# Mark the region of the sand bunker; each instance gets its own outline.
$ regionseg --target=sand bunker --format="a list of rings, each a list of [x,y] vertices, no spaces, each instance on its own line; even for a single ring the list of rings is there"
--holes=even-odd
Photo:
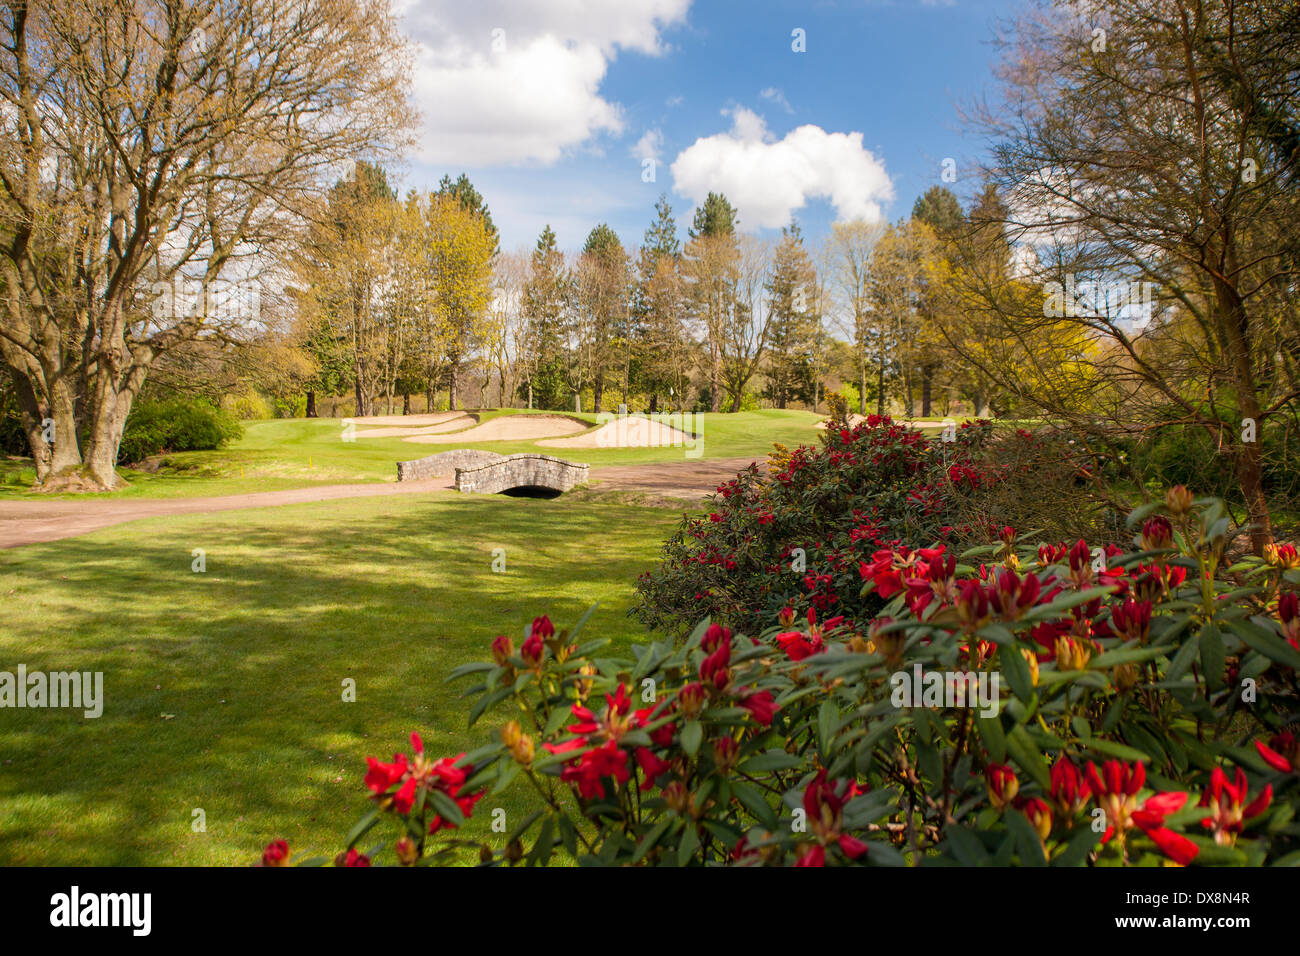
[[[467,412],[460,410],[455,410],[424,414],[404,415],[388,415],[354,416],[350,420],[359,426],[384,426],[388,425],[417,426],[431,425],[466,416]]]
[[[492,441],[526,441],[581,432],[590,427],[588,423],[575,419],[562,416],[540,415],[511,415],[498,417],[472,428],[450,434],[422,434],[404,438],[408,442],[426,444],[461,443]]]
[[[637,416],[627,416],[607,423],[591,432],[572,437],[547,440],[536,442],[541,446],[576,449],[615,448],[676,447],[693,445],[697,440],[685,432],[659,421]]]
[[[356,438],[400,437],[416,435],[425,435],[445,433],[468,428],[476,424],[477,418],[464,413],[455,413],[455,417],[449,418],[442,416],[407,416],[408,419],[419,419],[440,417],[444,420],[424,425],[418,422],[410,422],[400,427],[388,427],[358,428],[354,433]],[[357,419],[358,424],[364,420]]]

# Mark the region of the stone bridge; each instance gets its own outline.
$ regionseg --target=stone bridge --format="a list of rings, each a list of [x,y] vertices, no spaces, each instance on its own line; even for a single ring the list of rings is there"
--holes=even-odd
[[[468,449],[455,449],[416,459],[397,463],[398,481],[418,480],[453,475],[457,469],[467,469],[503,460],[506,456],[491,451]]]
[[[588,481],[589,465],[571,462],[543,454],[517,454],[502,457],[496,461],[455,469],[455,488],[460,492],[490,494],[512,491],[525,493],[536,492],[562,493]]]

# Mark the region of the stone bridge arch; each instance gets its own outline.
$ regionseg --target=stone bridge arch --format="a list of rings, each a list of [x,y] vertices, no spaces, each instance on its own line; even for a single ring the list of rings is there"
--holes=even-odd
[[[588,481],[589,465],[540,454],[517,454],[504,457],[499,460],[455,470],[455,489],[461,492],[487,494],[537,489],[545,492],[562,493]]]

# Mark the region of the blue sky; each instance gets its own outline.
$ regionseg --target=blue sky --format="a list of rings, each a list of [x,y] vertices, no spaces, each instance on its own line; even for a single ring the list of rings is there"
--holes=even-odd
[[[630,247],[639,243],[660,192],[668,193],[683,234],[696,201],[710,188],[725,192],[739,208],[742,229],[773,232],[793,211],[810,239],[818,242],[836,218],[904,216],[918,195],[939,181],[944,158],[955,161],[958,194],[972,192],[984,143],[962,128],[956,105],[994,91],[992,38],[998,20],[1015,14],[1025,0],[956,0],[948,4],[915,0],[798,3],[660,0],[406,0],[405,25],[417,44],[415,100],[424,117],[420,144],[400,176],[407,186],[430,187],[445,173],[467,172],[488,201],[506,249],[531,246],[544,223],[553,225],[563,248],[577,249],[595,224],[607,221]],[[793,51],[795,29],[804,30],[805,52]],[[654,182],[643,182],[647,159],[654,159]]]

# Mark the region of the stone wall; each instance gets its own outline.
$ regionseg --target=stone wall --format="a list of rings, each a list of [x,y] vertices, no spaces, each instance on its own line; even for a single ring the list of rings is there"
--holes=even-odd
[[[503,459],[505,456],[487,450],[455,449],[421,458],[397,463],[398,481],[426,479],[454,474],[457,469],[479,467]]]
[[[519,454],[503,457],[499,461],[456,469],[455,487],[458,491],[487,494],[494,494],[516,487],[540,487],[565,492],[588,481],[590,466],[540,454]]]

